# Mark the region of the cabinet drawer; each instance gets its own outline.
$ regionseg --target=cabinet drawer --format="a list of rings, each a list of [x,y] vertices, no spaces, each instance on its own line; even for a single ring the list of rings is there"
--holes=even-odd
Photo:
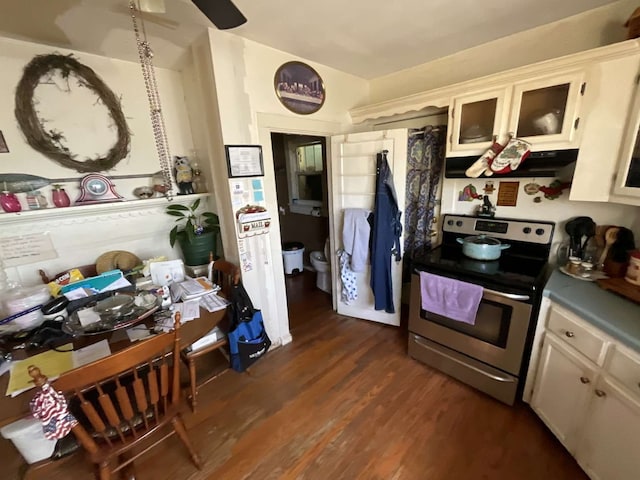
[[[633,356],[624,351],[614,347],[611,351],[607,361],[606,370],[626,387],[627,387],[634,396],[640,398],[640,357]]]
[[[549,312],[548,325],[548,329],[553,332],[564,341],[573,347],[588,358],[597,364],[602,366],[601,355],[606,345],[605,341],[579,323],[569,317],[564,312],[552,307]]]

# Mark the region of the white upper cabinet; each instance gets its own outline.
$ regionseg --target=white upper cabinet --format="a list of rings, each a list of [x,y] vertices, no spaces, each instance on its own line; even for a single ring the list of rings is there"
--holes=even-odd
[[[471,154],[480,150],[485,150],[491,146],[494,137],[498,135],[505,128],[508,117],[508,111],[505,107],[505,102],[511,90],[507,87],[460,96],[454,98],[449,113],[449,141],[447,145],[447,154],[455,152],[461,154]]]
[[[579,121],[578,112],[586,86],[584,82],[584,74],[581,70],[568,73],[535,80],[520,82],[514,85],[508,131],[516,137],[529,141],[535,146],[543,146],[535,149],[573,148],[577,147]]]
[[[640,91],[636,89],[635,97],[632,104],[625,134],[620,152],[619,169],[616,176],[613,190],[613,194],[635,197],[637,202],[637,197],[640,197]]]
[[[579,143],[577,131],[579,126],[579,110],[585,89],[584,73],[581,69],[541,78],[535,77],[498,88],[453,97],[450,108],[449,123],[449,137],[447,145],[447,156],[463,156],[483,153],[491,144],[493,139],[497,137],[503,142],[511,135],[532,142],[532,150],[563,149],[577,148]]]
[[[619,167],[619,159],[623,169],[632,152],[625,148],[625,132],[629,129],[630,142],[634,142],[638,129],[638,104],[634,105],[634,93],[637,88],[636,80],[640,66],[640,53],[633,53],[593,63],[588,70],[588,83],[581,108],[580,133],[580,147],[569,198],[573,201],[608,202],[613,200],[616,173]],[[640,202],[640,197],[622,197]],[[627,151],[626,158],[621,157],[623,149]],[[624,175],[617,175],[622,180]]]

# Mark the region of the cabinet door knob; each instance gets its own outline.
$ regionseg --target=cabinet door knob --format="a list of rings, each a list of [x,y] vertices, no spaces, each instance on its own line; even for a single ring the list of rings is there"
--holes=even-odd
[[[569,338],[573,338],[575,336],[574,332],[570,331],[566,331],[565,334],[565,336]]]
[[[580,376],[580,381],[584,384],[586,384],[590,383],[590,382],[589,378],[582,376],[581,378]]]
[[[604,397],[606,396],[606,392],[602,391],[603,390],[596,389],[595,392],[596,396],[600,397]]]

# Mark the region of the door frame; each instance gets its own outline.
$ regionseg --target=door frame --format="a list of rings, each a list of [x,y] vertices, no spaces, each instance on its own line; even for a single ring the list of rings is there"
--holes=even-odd
[[[387,128],[332,136],[329,163],[332,168],[328,171],[333,188],[341,184],[342,148],[358,145],[377,144],[373,151],[364,146],[366,152],[358,157],[370,156],[371,165],[375,166],[376,155],[385,148],[390,151],[390,162],[398,199],[400,212],[404,212],[405,202],[408,128]],[[392,314],[379,310],[374,310],[375,298],[368,282],[361,284],[362,277],[358,276],[357,283],[368,290],[366,295],[359,295],[357,300],[353,302],[338,301],[338,294],[333,295],[334,310],[341,315],[395,326],[400,326],[401,297],[402,285],[402,262],[397,267],[392,261],[392,276],[396,277],[394,283],[393,293],[396,312]],[[336,229],[341,230],[341,223],[336,216],[341,217],[344,206],[344,192],[339,188],[336,196],[332,187],[330,201],[332,228],[330,228],[332,250],[331,255],[332,275],[332,287],[334,292],[338,292],[341,287],[340,275],[336,251],[342,245],[341,236],[336,235]],[[374,176],[371,194],[374,203],[371,207],[373,211],[375,204],[376,175]],[[401,251],[404,257],[404,232],[400,238]],[[336,212],[334,199],[339,207]],[[398,287],[394,284],[398,281]]]
[[[282,259],[281,239],[275,176],[273,164],[273,149],[271,139],[271,133],[328,137],[326,156],[330,159],[330,136],[347,133],[351,125],[344,125],[339,123],[299,117],[263,113],[257,112],[258,139],[263,148],[263,161],[265,168],[265,175],[263,181],[265,192],[265,202],[267,210],[273,212],[269,236],[272,259]],[[281,261],[274,261],[272,265],[276,296],[275,301],[278,326],[283,345],[292,341],[292,337],[290,332],[285,283],[284,267]],[[328,198],[330,239],[333,237],[332,200],[331,170],[330,162],[327,160]],[[337,308],[335,291],[332,296],[334,312]],[[333,246],[330,241],[330,247],[333,252]]]

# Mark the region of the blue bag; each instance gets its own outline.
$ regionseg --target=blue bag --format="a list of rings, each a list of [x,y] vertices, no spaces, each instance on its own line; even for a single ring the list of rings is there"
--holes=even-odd
[[[261,311],[257,310],[250,321],[240,323],[228,333],[228,339],[231,357],[231,367],[236,371],[241,372],[245,370],[263,356],[272,344],[265,330]]]

